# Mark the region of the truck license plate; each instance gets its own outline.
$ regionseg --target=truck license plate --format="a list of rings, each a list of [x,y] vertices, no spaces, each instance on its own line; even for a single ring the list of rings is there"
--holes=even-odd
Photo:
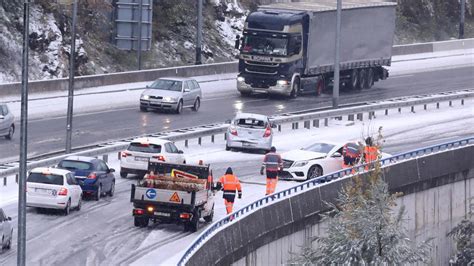
[[[160,212],[154,212],[154,215],[159,216],[161,216],[170,217],[170,213]]]

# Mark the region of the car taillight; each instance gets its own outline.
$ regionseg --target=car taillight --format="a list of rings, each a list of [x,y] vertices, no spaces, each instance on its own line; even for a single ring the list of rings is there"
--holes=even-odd
[[[165,162],[165,157],[161,155],[157,155],[159,156],[152,156],[152,158],[157,159],[157,160]]]
[[[126,152],[122,151],[124,152],[120,152],[119,155],[119,159],[124,158],[128,157],[126,156],[130,156],[133,154]]]
[[[269,137],[271,134],[272,133],[270,128],[268,127],[267,127],[263,136],[264,137]]]
[[[187,213],[181,213],[180,216],[181,219],[191,219],[192,215],[193,214]]]
[[[142,209],[134,209],[133,211],[135,215],[143,215],[144,214],[144,210]]]
[[[239,136],[238,135],[236,128],[231,127],[230,129],[230,133],[235,136]]]
[[[87,178],[90,179],[96,179],[97,177],[96,173],[94,172],[93,172],[89,174]]]
[[[68,192],[68,189],[66,188],[61,188],[58,193],[59,196],[67,196]]]

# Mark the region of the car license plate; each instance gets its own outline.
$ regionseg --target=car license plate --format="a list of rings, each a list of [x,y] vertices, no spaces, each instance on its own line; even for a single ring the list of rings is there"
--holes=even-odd
[[[170,217],[170,213],[160,212],[154,212],[154,215],[159,216],[161,216]]]
[[[149,158],[145,157],[135,157],[135,161],[144,161],[148,162],[149,160]]]
[[[242,145],[244,147],[252,147],[253,145],[254,144],[250,143],[243,142]]]

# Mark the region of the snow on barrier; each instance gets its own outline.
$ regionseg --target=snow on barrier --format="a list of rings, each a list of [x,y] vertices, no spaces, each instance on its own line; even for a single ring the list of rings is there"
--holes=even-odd
[[[191,244],[178,262],[178,266],[189,265],[201,265],[230,264],[241,258],[244,253],[256,249],[259,245],[253,245],[252,241],[272,229],[279,228],[324,210],[323,201],[330,202],[335,200],[342,182],[330,182],[336,180],[348,181],[341,178],[353,175],[350,168],[306,181],[295,186],[262,198],[236,211],[207,227]],[[389,188],[420,190],[426,189],[426,185],[422,184],[419,188],[406,188],[407,185],[425,181],[435,183],[430,179],[442,176],[450,178],[450,173],[465,170],[466,165],[472,165],[471,157],[474,152],[474,136],[459,140],[431,146],[403,153],[381,160],[382,168],[399,165],[387,173],[395,178],[388,178]],[[208,242],[213,237],[212,246],[201,250],[201,254],[194,258],[196,252]],[[420,162],[424,167],[419,166],[418,161],[412,160],[429,155],[436,155],[436,158],[424,157]],[[366,173],[364,165],[355,167],[357,173]],[[320,187],[319,193],[301,194]],[[460,158],[459,162],[453,163],[445,158]],[[247,217],[245,226],[239,226],[237,223]],[[226,253],[238,250],[242,251],[237,255]],[[447,151],[455,151],[459,154],[442,154]],[[272,204],[274,205],[271,211],[265,208]],[[471,148],[467,151],[458,149],[467,147]],[[330,186],[329,189],[322,190],[323,186]],[[450,164],[447,168],[442,162]],[[296,198],[294,201],[282,201]],[[233,228],[229,225],[234,225],[239,228]],[[303,204],[299,209],[297,204]],[[242,238],[236,241],[235,237]],[[285,235],[276,233],[281,237]],[[294,207],[292,202],[297,203]]]
[[[389,115],[389,110],[396,109],[401,112],[403,108],[410,108],[410,112],[415,112],[416,107],[423,106],[424,111],[428,109],[428,104],[436,104],[436,108],[440,108],[442,102],[448,102],[451,107],[454,101],[460,101],[461,105],[464,105],[465,100],[474,97],[474,89],[471,89],[430,95],[423,95],[391,99],[378,102],[373,102],[354,104],[337,109],[321,108],[273,116],[270,120],[278,125],[278,131],[282,130],[281,125],[287,124],[291,124],[293,129],[299,129],[299,123],[304,122],[304,128],[316,127],[320,127],[320,120],[324,120],[324,125],[327,125],[329,119],[337,117],[347,116],[349,120],[364,120],[364,114],[368,114],[368,119],[374,119],[376,111],[384,111],[385,115]],[[53,154],[43,154],[40,159],[28,158],[27,170],[37,167],[42,167],[55,165],[61,160],[70,155],[85,156],[100,156],[106,154],[125,150],[129,143],[134,138],[130,138],[101,144],[75,148],[75,152],[71,154],[60,154],[57,152]],[[228,124],[217,123],[207,125],[199,126],[176,130],[138,136],[136,137],[157,137],[167,139],[173,141],[184,141],[185,147],[188,147],[189,140],[196,139],[200,145],[204,137],[211,137],[211,142],[214,142],[215,136],[219,134],[224,134],[228,128]],[[6,178],[9,176],[17,176],[19,171],[19,166],[18,162],[0,163],[0,178],[4,178],[3,185],[7,185]]]

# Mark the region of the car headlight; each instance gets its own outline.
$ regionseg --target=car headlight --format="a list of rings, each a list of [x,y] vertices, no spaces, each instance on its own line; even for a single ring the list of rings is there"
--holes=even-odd
[[[294,163],[293,167],[302,167],[308,164],[308,161],[298,161]]]
[[[238,78],[237,76],[237,81],[240,82],[245,82],[245,78],[240,76]]]
[[[277,85],[284,86],[289,84],[287,80],[277,80]]]
[[[145,100],[149,100],[150,96],[148,95],[141,95],[141,99]]]
[[[172,97],[163,97],[162,101],[165,102],[176,102],[177,100],[176,98]]]

